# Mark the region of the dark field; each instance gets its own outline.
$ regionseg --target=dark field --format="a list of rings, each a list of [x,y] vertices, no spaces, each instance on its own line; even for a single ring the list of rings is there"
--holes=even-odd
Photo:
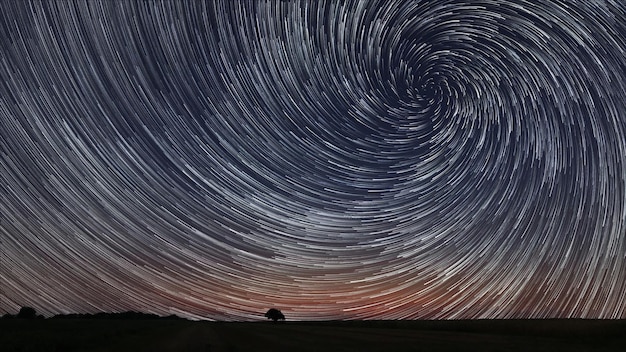
[[[378,321],[251,323],[197,322],[182,320],[99,320],[95,319],[45,320],[12,320],[0,320],[0,351],[237,351],[487,351],[626,351],[626,320],[486,320],[464,321]]]

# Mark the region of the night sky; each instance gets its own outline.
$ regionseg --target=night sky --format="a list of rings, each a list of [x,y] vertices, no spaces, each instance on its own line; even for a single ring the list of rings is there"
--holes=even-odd
[[[197,319],[256,320],[270,307],[280,308],[288,319],[626,318],[626,3],[622,1],[319,1],[43,1],[5,0],[0,3],[0,313],[13,313],[28,305],[43,314],[137,311]]]

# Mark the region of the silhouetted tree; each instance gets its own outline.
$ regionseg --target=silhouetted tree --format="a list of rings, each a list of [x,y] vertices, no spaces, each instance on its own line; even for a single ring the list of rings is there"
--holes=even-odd
[[[37,318],[36,312],[34,308],[28,307],[22,307],[16,317],[16,318],[25,319],[33,319]]]
[[[285,320],[285,317],[281,311],[277,309],[273,308],[271,308],[265,313],[265,317],[274,321],[275,322],[277,322],[279,320]]]

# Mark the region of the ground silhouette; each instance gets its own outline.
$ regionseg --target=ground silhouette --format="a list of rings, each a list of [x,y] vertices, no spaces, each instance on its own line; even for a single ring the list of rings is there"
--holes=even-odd
[[[269,324],[262,322],[214,322],[171,319],[124,319],[77,318],[73,319],[0,319],[0,351],[134,351],[269,351],[273,352],[288,351],[436,351],[521,351],[545,352],[562,351],[623,351],[626,344],[626,320],[592,320],[574,319],[552,320],[386,321],[341,321],[311,322],[291,321],[287,324]]]

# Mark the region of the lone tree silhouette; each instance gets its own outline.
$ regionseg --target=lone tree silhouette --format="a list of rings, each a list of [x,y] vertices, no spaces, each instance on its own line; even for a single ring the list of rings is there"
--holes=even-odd
[[[16,317],[22,319],[33,319],[37,318],[36,311],[34,308],[30,307],[22,307]]]
[[[271,308],[265,313],[265,317],[274,321],[275,322],[277,322],[279,320],[285,320],[285,317],[281,311],[277,309],[273,308]]]

